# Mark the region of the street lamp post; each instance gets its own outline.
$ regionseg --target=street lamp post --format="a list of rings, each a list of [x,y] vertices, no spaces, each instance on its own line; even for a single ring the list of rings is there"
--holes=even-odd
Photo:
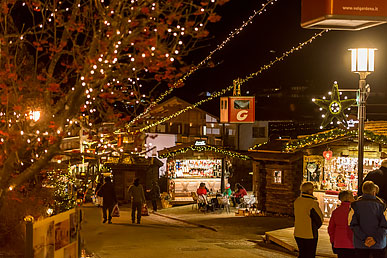
[[[376,49],[372,48],[358,48],[356,49],[350,49],[351,53],[351,68],[352,72],[358,73],[360,78],[359,81],[359,87],[358,118],[359,122],[358,129],[358,189],[361,187],[363,179],[364,147],[364,123],[366,115],[366,96],[367,92],[366,87],[366,78],[370,73],[374,71],[374,54]]]

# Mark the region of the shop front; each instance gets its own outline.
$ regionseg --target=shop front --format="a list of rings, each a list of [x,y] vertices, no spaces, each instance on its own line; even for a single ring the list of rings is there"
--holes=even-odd
[[[195,192],[199,187],[200,183],[204,183],[210,192],[216,193],[221,191],[222,163],[222,159],[216,158],[215,157],[211,159],[174,159],[170,160],[167,164],[167,168],[169,181],[169,190],[172,196],[186,197],[191,196],[191,192]],[[224,179],[227,181],[227,178]]]
[[[196,143],[181,145],[159,151],[159,158],[167,158],[167,164],[168,192],[173,202],[189,202],[193,200],[191,196],[193,192],[196,192],[199,187],[200,183],[205,183],[207,189],[214,194],[221,193],[222,187],[228,182],[228,172],[234,158],[248,160],[249,157],[236,152],[225,150],[218,147],[201,143],[196,142]]]
[[[285,199],[287,203],[292,204],[299,194],[300,184],[305,181],[312,181],[315,186],[315,196],[317,197],[325,217],[330,217],[331,213],[339,203],[338,195],[341,190],[352,190],[356,195],[358,186],[357,157],[357,137],[355,132],[337,129],[313,135],[304,136],[294,140],[278,141],[270,143],[251,149],[251,156],[254,160],[253,164],[254,172],[254,191],[261,203],[261,208],[269,211],[289,214],[293,214],[292,205],[280,204],[279,198]],[[378,168],[383,158],[387,158],[387,137],[383,134],[376,134],[368,129],[366,136],[363,173],[365,177],[369,172]],[[279,196],[279,189],[286,194]],[[288,167],[287,171],[282,168]]]

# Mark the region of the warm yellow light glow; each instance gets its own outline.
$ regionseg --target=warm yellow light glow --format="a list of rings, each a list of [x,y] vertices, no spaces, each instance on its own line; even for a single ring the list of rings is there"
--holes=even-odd
[[[351,71],[354,72],[373,72],[374,70],[375,50],[378,50],[374,48],[358,48],[356,49],[349,49],[351,52]]]
[[[39,111],[30,111],[29,115],[30,119],[35,121],[35,122],[39,120],[40,118],[41,112]]]

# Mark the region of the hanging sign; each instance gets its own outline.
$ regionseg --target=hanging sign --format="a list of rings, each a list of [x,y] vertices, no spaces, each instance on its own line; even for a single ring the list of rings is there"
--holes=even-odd
[[[255,96],[231,96],[229,97],[222,97],[221,100],[221,112],[220,110],[221,117],[220,121],[223,123],[255,123]]]
[[[325,159],[325,160],[329,161],[332,157],[333,156],[333,152],[329,150],[330,151],[325,151],[323,152],[323,156]]]
[[[382,24],[387,22],[387,0],[302,0],[301,7],[301,25],[303,28],[318,29],[355,30],[359,30]]]

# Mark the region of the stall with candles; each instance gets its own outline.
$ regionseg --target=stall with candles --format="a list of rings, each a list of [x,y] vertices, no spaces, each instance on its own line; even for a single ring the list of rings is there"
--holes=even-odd
[[[232,163],[234,158],[249,161],[249,157],[238,152],[226,150],[219,146],[215,146],[206,144],[205,140],[198,140],[193,143],[189,143],[176,146],[162,150],[158,152],[159,158],[167,158],[167,166],[168,192],[173,202],[192,202],[191,193],[196,191],[201,183],[204,183],[210,192],[214,194],[221,192],[223,178],[223,184],[226,184],[228,179],[228,171]]]

